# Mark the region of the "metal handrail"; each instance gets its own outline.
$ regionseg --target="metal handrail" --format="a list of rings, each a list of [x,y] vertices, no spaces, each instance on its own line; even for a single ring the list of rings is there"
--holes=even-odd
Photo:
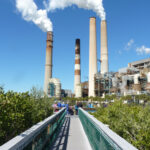
[[[83,127],[84,129],[85,127],[84,126],[88,126],[88,124],[91,123],[96,130],[94,131],[100,132],[101,136],[109,143],[112,149],[119,150],[137,150],[137,148],[136,148],[124,139],[110,129],[109,128],[108,126],[103,124],[103,123],[99,121],[94,117],[87,112],[85,111],[81,108],[79,110],[79,117],[82,123]],[[92,132],[92,129],[87,133],[85,128],[85,134],[86,133],[90,143],[94,150],[95,148],[93,147],[97,147],[93,145],[97,142],[93,143],[92,142],[92,141],[89,136],[88,133],[89,135],[90,133],[92,138],[96,138],[92,133],[96,134],[94,133],[96,132]],[[98,143],[97,148],[99,144],[100,146],[100,139],[101,138],[97,139]],[[86,123],[85,125],[84,119],[87,118]],[[90,127],[86,127],[88,128]]]
[[[30,144],[31,149],[37,149],[33,147],[37,147],[34,145],[37,145],[35,139],[38,136],[46,129],[46,137],[51,134],[51,135],[54,133],[50,132],[50,130],[52,125],[55,124],[55,130],[57,127],[58,122],[61,122],[61,120],[60,120],[62,116],[65,112],[65,108],[62,109],[58,112],[47,118],[43,121],[40,122],[33,126],[29,129],[17,136],[12,139],[0,147],[0,150],[21,150],[25,148]],[[54,129],[54,128],[52,129],[53,131]]]

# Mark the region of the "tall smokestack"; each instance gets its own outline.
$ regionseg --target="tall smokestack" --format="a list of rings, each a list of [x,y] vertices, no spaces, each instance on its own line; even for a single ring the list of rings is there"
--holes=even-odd
[[[81,87],[81,78],[80,63],[80,39],[76,39],[75,48],[75,74],[74,85],[74,89],[75,97],[81,97],[82,96]]]
[[[108,53],[107,38],[107,24],[105,20],[102,20],[101,25],[101,74],[108,73]]]
[[[95,97],[95,87],[94,76],[97,72],[97,48],[96,33],[96,19],[95,17],[91,17],[90,20],[90,31],[89,35],[90,33],[89,38],[89,98],[90,96]]]
[[[48,93],[48,89],[49,79],[52,78],[52,56],[53,42],[53,33],[49,31],[48,33],[47,31],[47,39],[46,44],[47,42],[46,46],[47,44],[46,51],[46,57],[45,72],[45,76],[44,87],[44,91],[47,95]]]

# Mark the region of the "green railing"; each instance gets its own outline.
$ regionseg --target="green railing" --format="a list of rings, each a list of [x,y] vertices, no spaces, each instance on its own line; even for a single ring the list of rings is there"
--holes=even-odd
[[[80,107],[79,112],[79,117],[85,132],[87,136],[91,146],[93,150],[137,150],[137,149],[125,140],[111,130],[105,125],[99,121],[91,115],[82,109]]]
[[[60,128],[64,122],[66,113],[65,108],[63,108],[63,109],[41,122],[35,125],[28,130],[17,136],[0,147],[0,150],[8,150],[6,149],[13,150],[48,150],[49,148],[52,144],[56,138],[58,134]]]

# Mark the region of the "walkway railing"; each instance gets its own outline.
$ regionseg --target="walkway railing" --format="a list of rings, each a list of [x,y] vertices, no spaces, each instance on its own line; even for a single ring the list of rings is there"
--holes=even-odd
[[[65,116],[66,112],[64,107],[63,109],[58,112],[55,114],[49,117],[43,121],[35,125],[29,129],[18,136],[17,136],[0,147],[0,150],[36,150],[40,150],[42,149],[47,150],[49,146],[50,147],[52,143],[55,139],[57,135],[59,130],[58,130],[63,123],[65,119]]]
[[[79,117],[83,126],[85,132],[88,138],[90,143],[93,150],[127,150],[137,150],[136,148],[129,143],[124,139],[111,130],[105,125],[99,121],[91,115],[82,109],[80,107],[79,112]]]

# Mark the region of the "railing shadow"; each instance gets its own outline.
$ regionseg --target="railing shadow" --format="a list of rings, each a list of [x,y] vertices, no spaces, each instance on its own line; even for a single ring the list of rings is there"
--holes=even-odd
[[[67,145],[69,133],[70,123],[70,117],[68,116],[67,115],[63,125],[62,126],[56,139],[50,148],[50,150],[66,150],[67,149]]]

